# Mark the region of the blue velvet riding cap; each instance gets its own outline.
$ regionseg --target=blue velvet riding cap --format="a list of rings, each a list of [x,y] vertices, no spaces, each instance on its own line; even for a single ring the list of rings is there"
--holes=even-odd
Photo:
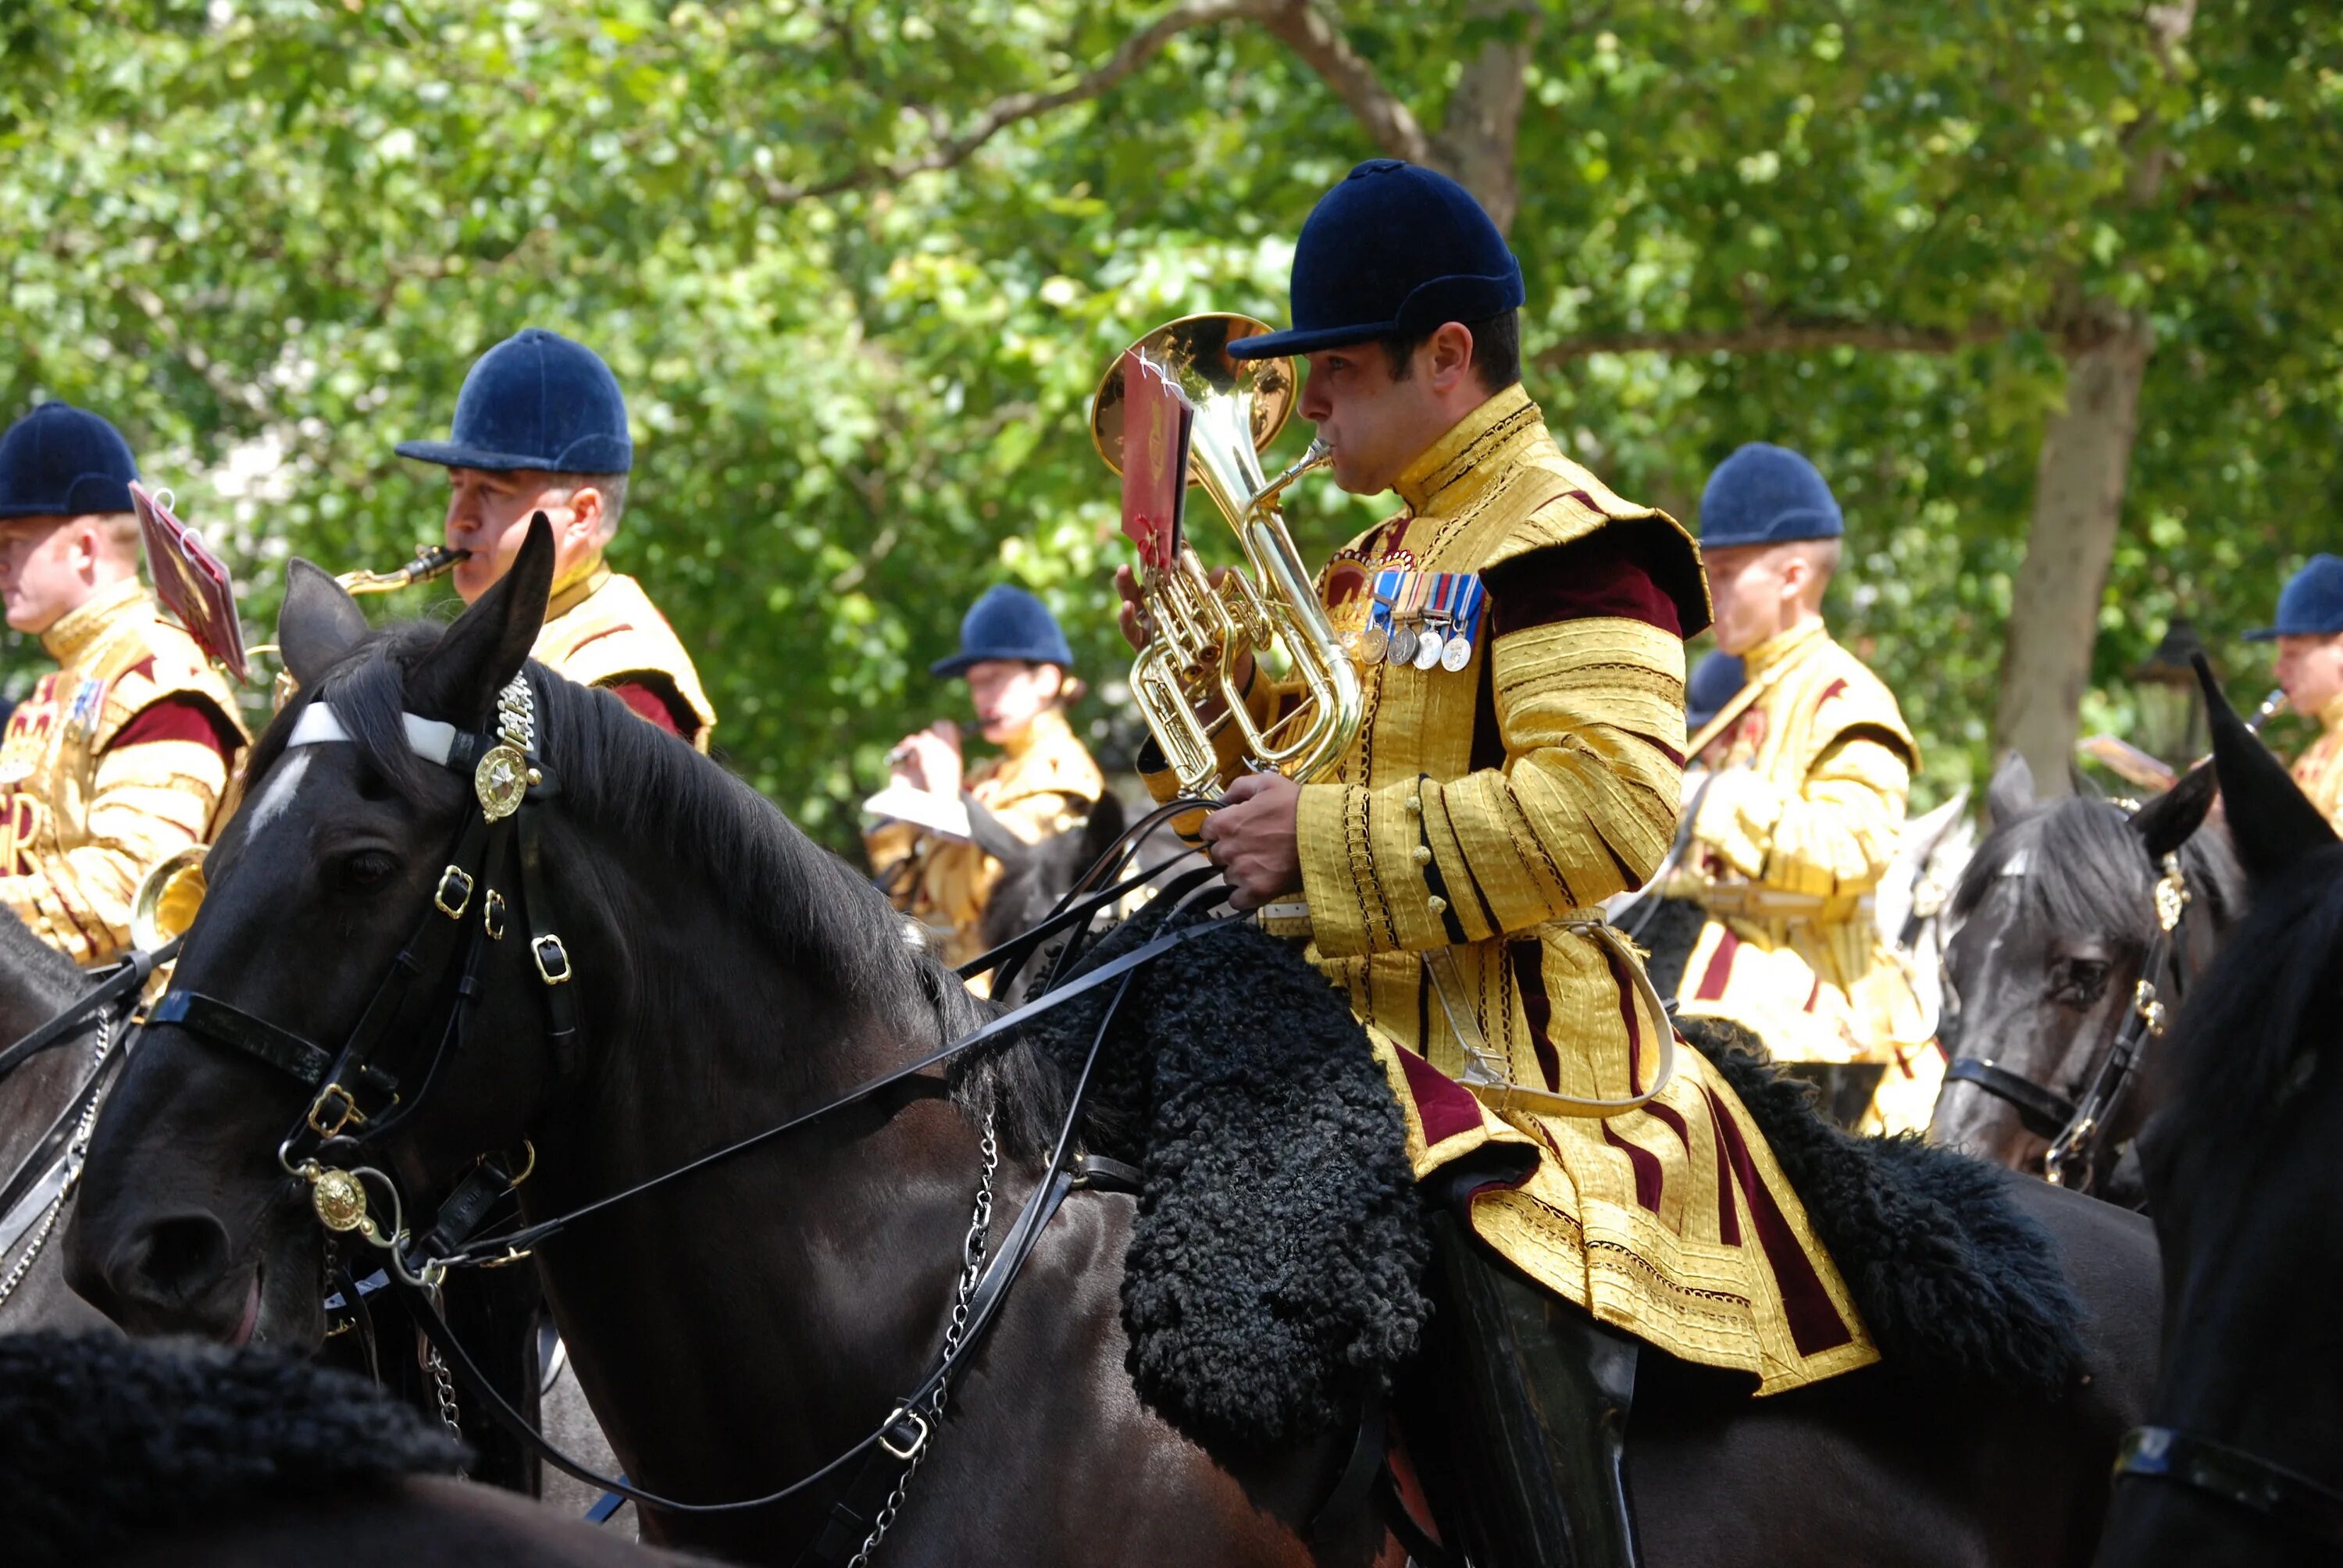
[[[133,509],[127,484],[139,477],[128,443],[106,419],[60,401],[41,404],[0,436],[0,518],[126,513]]]
[[[1739,447],[1713,472],[1704,491],[1699,513],[1700,542],[1704,549],[1840,537],[1844,531],[1843,516],[1825,481],[1809,459],[1787,448],[1765,443],[1749,443]]]
[[[402,456],[438,465],[500,471],[524,469],[578,474],[616,474],[630,470],[632,450],[624,400],[613,374],[593,351],[556,333],[531,327],[494,347],[474,364],[459,391],[450,440],[407,440],[395,448]]]

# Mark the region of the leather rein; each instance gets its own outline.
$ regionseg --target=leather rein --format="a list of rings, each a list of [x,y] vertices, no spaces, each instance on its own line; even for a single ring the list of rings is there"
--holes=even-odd
[[[2184,992],[2187,970],[2184,919],[2192,899],[2176,850],[2164,856],[2152,896],[2157,928],[2146,946],[2133,997],[2110,1047],[2078,1101],[1985,1058],[1956,1057],[1946,1066],[1946,1081],[1966,1081],[2015,1106],[2026,1130],[2051,1141],[2044,1158],[2046,1180],[2088,1194],[2096,1181],[2100,1151],[2107,1128],[2132,1084],[2149,1040],[2164,1036],[2170,1016],[2158,988],[2160,980],[2177,1006]]]
[[[502,690],[493,734],[404,715],[408,744],[419,756],[472,779],[475,796],[424,914],[341,1049],[336,1052],[232,1004],[181,987],[166,991],[150,1016],[294,1077],[313,1097],[277,1150],[280,1165],[305,1182],[320,1223],[383,1251],[392,1282],[411,1299],[419,1330],[498,1421],[553,1467],[644,1506],[693,1515],[769,1508],[863,1462],[805,1561],[829,1563],[875,1544],[932,1438],[949,1374],[982,1338],[1057,1207],[1077,1187],[1137,1189],[1137,1171],[1072,1150],[1095,1064],[1137,970],[1166,952],[1237,922],[1207,912],[1227,896],[1209,867],[1174,879],[1159,895],[1172,911],[1153,938],[908,1063],[860,1083],[786,1121],[561,1214],[487,1239],[473,1234],[495,1203],[522,1184],[533,1164],[485,1156],[443,1202],[419,1239],[407,1225],[397,1183],[367,1158],[368,1148],[417,1113],[466,1035],[488,945],[522,929],[548,1009],[545,1033],[559,1058],[578,1049],[574,969],[543,881],[538,811],[559,789],[535,749],[535,699],[525,671]],[[437,1297],[450,1270],[509,1264],[593,1215],[756,1150],[1004,1037],[1047,1010],[1107,986],[1113,986],[1042,1175],[997,1246],[988,1246],[990,1160],[962,1259],[961,1289],[944,1347],[881,1422],[820,1469],[761,1496],[709,1504],[673,1500],[596,1472],[553,1446],[496,1388],[448,1327]],[[1011,974],[1060,931],[1080,936],[1093,914],[1164,869],[1161,864],[1082,897],[1144,832],[1201,802],[1183,799],[1140,819],[1041,924],[961,968],[962,976],[999,968]],[[326,702],[314,699],[297,721],[287,749],[350,739]],[[1053,981],[1072,964],[1079,940],[1059,956]],[[387,1201],[387,1224],[374,1215],[376,1194]]]

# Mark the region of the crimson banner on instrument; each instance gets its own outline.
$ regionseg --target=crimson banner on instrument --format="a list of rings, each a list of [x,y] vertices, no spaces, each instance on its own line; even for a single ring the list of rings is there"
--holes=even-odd
[[[156,596],[204,651],[225,666],[234,679],[247,678],[247,664],[231,579],[226,568],[172,512],[168,503],[133,480],[128,488],[139,520]]]

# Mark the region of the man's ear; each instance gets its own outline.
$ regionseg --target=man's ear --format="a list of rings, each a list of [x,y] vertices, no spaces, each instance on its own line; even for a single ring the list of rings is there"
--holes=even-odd
[[[302,688],[312,687],[347,656],[368,628],[363,614],[355,601],[325,570],[306,559],[295,558],[288,566],[287,592],[279,614],[277,641],[283,665]]]
[[[1474,344],[1471,330],[1462,323],[1447,322],[1436,328],[1425,343],[1424,349],[1429,377],[1435,388],[1445,392],[1463,379],[1472,376]]]
[[[498,694],[523,668],[545,619],[553,576],[556,546],[550,519],[542,509],[533,515],[525,540],[508,571],[458,618],[407,678],[407,701],[419,716],[474,728],[485,722]]]

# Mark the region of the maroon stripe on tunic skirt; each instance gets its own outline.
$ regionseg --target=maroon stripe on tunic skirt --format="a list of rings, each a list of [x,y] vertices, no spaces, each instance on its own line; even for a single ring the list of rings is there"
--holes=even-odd
[[[1674,1131],[1688,1157],[1691,1153],[1687,1124],[1682,1115],[1672,1107],[1655,1100],[1646,1103],[1643,1108],[1648,1113],[1661,1121]],[[1680,1045],[1679,1050],[1690,1050],[1689,1045]]]
[[[1542,971],[1543,944],[1534,940],[1509,943],[1508,951],[1517,986],[1521,993],[1525,1019],[1534,1052],[1548,1092],[1559,1092],[1559,1059],[1548,1031],[1552,1010]]]
[[[1716,1102],[1714,1094],[1704,1089],[1722,1147],[1730,1153],[1735,1176],[1748,1204],[1758,1242],[1779,1288],[1794,1342],[1801,1355],[1812,1355],[1851,1342],[1853,1335],[1796,1239],[1772,1192],[1759,1178],[1739,1128]]]
[[[1642,1041],[1640,1020],[1634,1006],[1634,989],[1633,980],[1609,948],[1605,948],[1603,952],[1618,992],[1620,1009],[1630,1050],[1629,1093],[1634,1094],[1643,1092]]]
[[[1722,998],[1726,989],[1735,955],[1742,941],[1728,926],[1721,930],[1719,940],[1695,992],[1695,1000],[1709,1000]]]
[[[1482,1124],[1478,1101],[1466,1090],[1433,1068],[1421,1057],[1403,1047],[1396,1050],[1423,1125],[1427,1143],[1435,1145],[1450,1137],[1479,1128]]]
[[[1743,1241],[1738,1205],[1735,1198],[1732,1169],[1725,1136],[1715,1127],[1720,1119],[1715,1101],[1711,1098],[1708,1104],[1716,1162],[1720,1240],[1726,1245],[1739,1247]]]
[[[1657,1156],[1622,1139],[1606,1121],[1602,1127],[1606,1143],[1625,1152],[1634,1173],[1637,1204],[1654,1215],[1659,1213],[1664,1178],[1661,1161]]]
[[[1820,989],[1819,977],[1816,975],[1810,990],[1810,994],[1805,1004],[1804,1010],[1811,1015],[1815,1011],[1820,997]]]

